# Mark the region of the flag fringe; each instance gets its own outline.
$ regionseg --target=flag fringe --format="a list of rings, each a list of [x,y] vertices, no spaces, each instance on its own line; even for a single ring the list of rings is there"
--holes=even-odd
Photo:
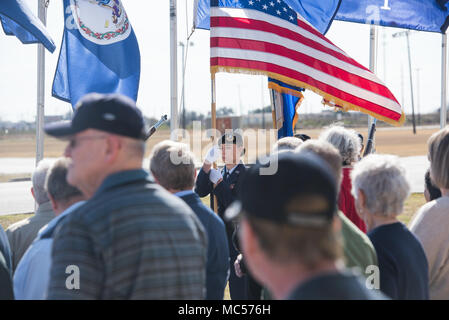
[[[301,87],[312,91],[321,96],[325,99],[331,101],[339,105],[346,111],[350,110],[357,111],[367,114],[377,119],[398,127],[403,125],[406,118],[404,112],[401,113],[401,117],[397,120],[392,119],[348,102],[333,96],[327,93],[304,82],[293,79],[276,73],[265,71],[247,68],[224,66],[211,66],[210,70],[212,74],[219,73],[219,72],[236,73],[254,75],[265,75],[278,80],[286,83],[290,85],[295,86]]]
[[[268,82],[268,88],[276,91],[282,93],[292,95],[299,98],[303,97],[302,93],[296,90],[289,88],[283,87],[276,83],[270,82]]]
[[[300,92],[301,97],[299,97],[299,99],[295,106],[295,113],[294,117],[292,121],[292,131],[294,132],[296,125],[298,121],[298,110],[302,103],[304,99],[304,97]]]

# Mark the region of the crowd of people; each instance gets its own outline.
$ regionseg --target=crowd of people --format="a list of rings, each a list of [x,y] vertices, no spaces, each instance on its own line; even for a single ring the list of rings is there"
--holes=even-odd
[[[55,161],[41,161],[32,174],[32,193],[38,208],[32,217],[13,224],[5,232],[0,226],[0,299],[197,299],[222,300],[227,286],[232,300],[287,299],[355,299],[359,300],[410,299],[449,299],[449,235],[445,232],[449,223],[449,126],[432,135],[428,143],[429,170],[423,178],[427,203],[419,210],[409,228],[398,220],[411,189],[397,156],[373,154],[362,157],[363,137],[353,130],[336,125],[325,128],[317,140],[303,134],[278,140],[269,154],[254,165],[245,165],[242,160],[245,153],[243,137],[236,132],[223,135],[207,153],[201,168],[197,171],[195,157],[186,144],[167,140],[156,144],[151,151],[149,168],[143,168],[146,135],[143,117],[133,101],[121,95],[89,94],[81,100],[71,121],[50,124],[45,127],[46,134],[68,141],[63,156]],[[275,164],[275,173],[266,174],[264,169]],[[210,196],[210,206],[206,206],[200,198]],[[215,164],[220,158],[225,165],[220,169]]]

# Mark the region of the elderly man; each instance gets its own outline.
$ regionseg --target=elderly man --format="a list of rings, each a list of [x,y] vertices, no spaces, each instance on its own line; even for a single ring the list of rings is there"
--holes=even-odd
[[[277,161],[278,171],[272,175],[260,175],[260,165],[256,165],[249,169],[242,182],[240,201],[233,204],[226,212],[227,219],[233,219],[239,213],[243,216],[241,222],[241,239],[243,250],[247,264],[252,273],[261,283],[267,287],[276,299],[292,299],[296,300],[321,299],[374,299],[383,297],[380,293],[367,289],[363,280],[341,269],[338,262],[341,258],[341,240],[339,236],[339,221],[335,219],[337,193],[336,182],[328,166],[318,157],[311,155],[304,156],[286,152],[271,157],[270,161]]]
[[[228,280],[229,270],[229,251],[225,226],[222,220],[209,208],[202,203],[199,197],[193,190],[196,176],[195,161],[193,154],[188,150],[188,146],[184,144],[171,141],[163,141],[155,146],[152,152],[150,164],[150,169],[156,181],[170,192],[184,200],[195,213],[202,223],[208,235],[208,245],[206,283],[206,299],[211,300],[222,300],[224,296],[224,291]]]
[[[70,140],[64,154],[72,160],[67,175],[68,183],[78,188],[89,199],[84,205],[70,213],[55,231],[52,252],[52,263],[48,293],[48,299],[201,299],[205,297],[206,234],[200,222],[188,205],[156,184],[148,172],[141,168],[145,149],[145,127],[142,115],[131,99],[117,94],[104,95],[90,94],[82,99],[78,104],[72,121],[46,126],[46,132],[51,135]]]
[[[52,235],[56,227],[66,216],[84,203],[84,197],[78,189],[70,185],[66,181],[66,177],[69,164],[69,160],[65,158],[59,158],[52,166],[49,170],[46,179],[45,188],[49,197],[56,216],[49,224],[40,231],[37,237],[25,253],[18,265],[13,279],[15,299],[20,300],[41,300],[46,298],[47,289],[49,280],[51,261]]]
[[[11,248],[12,258],[12,269],[15,270],[19,262],[26,251],[37,235],[39,230],[51,221],[55,216],[54,212],[44,186],[47,172],[52,163],[50,160],[42,160],[35,169],[31,177],[32,183],[31,193],[36,201],[38,207],[36,213],[31,217],[20,221],[11,225],[6,231]]]

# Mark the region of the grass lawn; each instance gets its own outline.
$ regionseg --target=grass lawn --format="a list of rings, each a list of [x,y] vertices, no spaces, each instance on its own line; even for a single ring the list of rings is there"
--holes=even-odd
[[[0,224],[3,228],[5,231],[11,224],[15,224],[14,223],[27,218],[31,216],[33,214],[13,214],[15,215],[10,215],[0,216]]]

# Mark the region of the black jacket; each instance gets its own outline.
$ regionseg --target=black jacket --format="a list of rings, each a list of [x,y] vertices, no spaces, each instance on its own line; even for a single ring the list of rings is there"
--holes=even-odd
[[[237,166],[227,178],[223,171],[226,169],[222,169],[223,181],[217,185],[215,189],[213,188],[213,184],[209,179],[209,174],[207,174],[201,169],[196,180],[195,191],[200,197],[204,197],[210,194],[211,208],[213,209],[213,195],[217,196],[218,210],[218,215],[222,218],[225,223],[229,239],[232,239],[232,236],[234,228],[232,222],[227,222],[223,219],[226,208],[234,201],[238,198],[238,194],[241,183],[241,179],[246,171],[244,164],[240,163]]]

